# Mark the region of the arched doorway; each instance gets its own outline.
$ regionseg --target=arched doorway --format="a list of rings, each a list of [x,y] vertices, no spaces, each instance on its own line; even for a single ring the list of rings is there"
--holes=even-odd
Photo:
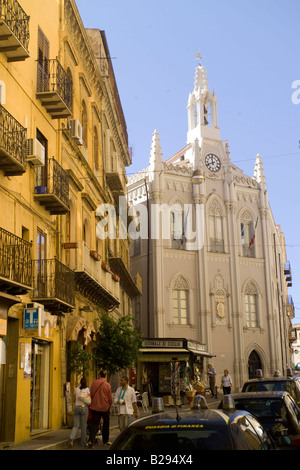
[[[253,350],[249,356],[248,361],[248,371],[249,379],[255,378],[256,376],[256,370],[258,369],[262,369],[262,365],[260,357],[258,353],[254,350]]]

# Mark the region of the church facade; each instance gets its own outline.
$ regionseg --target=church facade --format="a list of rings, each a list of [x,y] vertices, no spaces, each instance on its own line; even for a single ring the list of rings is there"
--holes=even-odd
[[[131,249],[133,275],[139,272],[143,280],[143,296],[135,301],[135,315],[145,338],[140,367],[140,380],[146,380],[147,375],[158,376],[155,387],[160,392],[164,391],[163,382],[168,362],[185,360],[190,367],[189,359],[200,365],[201,370],[207,371],[207,363],[212,363],[216,369],[218,386],[224,369],[228,369],[233,381],[233,390],[239,390],[247,378],[253,377],[257,368],[262,368],[264,375],[273,375],[275,369],[285,373],[290,364],[287,312],[288,303],[287,281],[284,273],[286,258],[280,227],[275,224],[268,198],[268,193],[261,155],[257,155],[252,177],[247,175],[231,162],[228,141],[221,140],[216,95],[209,91],[206,68],[199,64],[195,73],[194,88],[188,99],[188,128],[186,145],[173,156],[163,162],[159,133],[154,131],[148,167],[128,179],[127,197],[132,213],[136,215],[136,233]],[[139,217],[142,205],[148,210],[147,233],[142,232]],[[186,358],[180,349],[184,343]]]

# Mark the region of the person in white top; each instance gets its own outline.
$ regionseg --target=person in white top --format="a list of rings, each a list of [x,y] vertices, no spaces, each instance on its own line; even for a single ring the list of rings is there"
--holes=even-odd
[[[138,409],[137,407],[135,390],[128,384],[128,378],[124,375],[120,380],[120,386],[117,390],[114,397],[114,403],[118,405],[119,417],[119,426],[120,432],[133,421],[133,416],[134,414],[136,419],[138,416]]]
[[[72,430],[70,435],[69,442],[69,446],[72,447],[73,445],[73,441],[76,435],[77,431],[80,426],[81,430],[81,446],[86,447],[86,435],[88,415],[89,410],[88,406],[91,402],[90,394],[90,390],[87,386],[87,382],[85,378],[82,378],[80,386],[76,388],[74,393],[75,403],[73,418],[74,421]]]
[[[221,381],[223,386],[223,391],[224,395],[229,394],[231,393],[232,381],[231,377],[227,369],[225,369],[224,372],[224,374]]]

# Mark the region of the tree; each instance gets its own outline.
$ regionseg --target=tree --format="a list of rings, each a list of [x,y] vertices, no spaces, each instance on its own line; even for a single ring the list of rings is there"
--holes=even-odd
[[[126,369],[132,366],[136,363],[139,353],[139,349],[142,343],[140,332],[136,331],[132,324],[132,319],[131,315],[127,315],[115,320],[108,313],[103,313],[100,319],[101,322],[98,330],[96,334],[96,342],[97,344],[93,351],[97,365],[107,371],[109,379],[114,374],[124,369]]]
[[[78,340],[74,345],[72,349],[70,354],[69,365],[70,371],[75,373],[75,382],[79,385],[79,379],[85,376],[89,372],[90,368],[89,364],[93,357],[92,355],[83,348]]]

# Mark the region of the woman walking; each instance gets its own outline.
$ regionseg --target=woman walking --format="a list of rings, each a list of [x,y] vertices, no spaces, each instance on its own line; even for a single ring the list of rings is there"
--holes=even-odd
[[[223,386],[223,391],[224,395],[229,394],[231,393],[232,381],[231,377],[227,369],[224,370],[224,376],[223,374],[221,382]]]
[[[75,389],[75,406],[73,416],[74,421],[72,430],[70,436],[69,442],[69,446],[72,447],[74,438],[79,427],[81,428],[81,446],[86,447],[86,439],[87,423],[89,410],[88,405],[91,403],[90,392],[89,388],[87,386],[87,382],[85,378],[82,378],[81,381],[80,386]]]

